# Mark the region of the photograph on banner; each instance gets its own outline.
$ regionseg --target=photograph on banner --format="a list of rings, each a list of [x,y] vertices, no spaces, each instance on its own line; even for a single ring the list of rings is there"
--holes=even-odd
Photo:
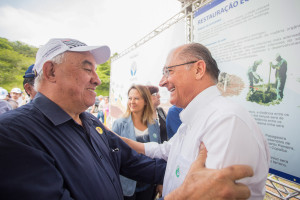
[[[218,87],[224,96],[231,98],[244,105],[253,116],[261,128],[269,144],[271,155],[270,173],[276,174],[284,178],[300,183],[299,157],[300,151],[299,145],[300,141],[298,121],[300,116],[300,73],[299,66],[300,58],[296,52],[300,52],[300,24],[299,1],[295,0],[286,1],[274,0],[216,0],[195,11],[193,18],[193,41],[200,43],[208,47],[218,64],[220,71]]]

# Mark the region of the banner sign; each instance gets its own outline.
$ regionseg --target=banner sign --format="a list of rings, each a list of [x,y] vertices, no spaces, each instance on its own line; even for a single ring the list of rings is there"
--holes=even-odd
[[[300,117],[300,58],[299,54],[300,50],[300,0],[294,0],[285,1],[279,0],[216,0],[194,12],[193,25],[193,33],[194,41],[202,44],[209,48],[217,62],[221,71],[218,85],[224,96],[228,97],[245,106],[253,116],[261,128],[269,144],[271,155],[270,172],[300,184],[300,126],[298,125]]]

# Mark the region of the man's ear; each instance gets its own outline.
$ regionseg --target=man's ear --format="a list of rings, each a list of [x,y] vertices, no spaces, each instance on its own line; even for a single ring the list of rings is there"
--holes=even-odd
[[[31,84],[28,83],[24,84],[24,88],[27,94],[30,95],[31,89],[30,85]]]
[[[52,61],[48,61],[44,63],[43,68],[43,73],[45,80],[47,80],[54,83],[56,82],[55,72],[55,68],[56,70],[54,63]]]
[[[195,73],[195,77],[197,80],[201,80],[204,75],[206,71],[206,63],[202,60],[197,61],[194,65]]]

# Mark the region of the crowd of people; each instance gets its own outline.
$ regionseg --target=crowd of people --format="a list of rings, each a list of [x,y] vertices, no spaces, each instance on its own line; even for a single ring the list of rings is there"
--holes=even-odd
[[[94,105],[93,105],[89,111],[91,113],[96,113],[97,117],[102,123],[106,124],[106,120],[108,115],[109,115],[109,97],[107,96],[98,95],[100,96],[96,97]]]
[[[25,91],[30,97],[29,103],[21,106],[17,100],[22,92],[19,88],[12,89],[10,99],[7,91],[1,87],[1,105],[4,100],[9,107],[0,116],[0,199],[78,199],[82,200],[105,199],[111,200],[124,199],[136,200],[169,199],[263,199],[270,157],[267,143],[255,121],[245,109],[221,96],[215,85],[218,79],[219,69],[207,48],[200,44],[194,43],[180,46],[171,51],[167,59],[159,86],[167,88],[170,93],[170,103],[174,105],[167,113],[160,107],[159,87],[150,85],[132,85],[128,90],[127,110],[122,117],[114,121],[111,131],[105,125],[105,118],[109,113],[109,97],[97,96],[95,90],[101,82],[96,72],[96,65],[106,62],[110,56],[110,49],[106,46],[89,46],[77,40],[67,38],[54,38],[44,45],[37,52],[35,64],[30,66],[25,73],[23,83]],[[17,103],[17,108],[13,109],[8,99]],[[85,111],[92,106],[90,113]],[[96,98],[99,102],[95,103]]]
[[[25,72],[24,76],[23,77],[23,84],[24,90],[26,94],[24,94],[20,88],[12,88],[9,94],[5,88],[0,87],[0,114],[2,114],[7,111],[15,109],[31,101],[34,97],[36,93],[36,92],[33,86],[34,85],[34,81],[35,75],[33,71],[33,66],[35,65],[32,65],[28,67],[28,68]]]

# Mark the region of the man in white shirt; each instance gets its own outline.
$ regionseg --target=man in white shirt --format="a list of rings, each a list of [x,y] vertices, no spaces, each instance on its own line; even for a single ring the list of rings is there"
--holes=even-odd
[[[218,78],[219,70],[216,62],[212,57],[208,49],[200,44],[195,43],[183,45],[177,48],[172,51],[167,58],[166,65],[163,69],[163,76],[160,82],[160,87],[166,87],[170,92],[170,103],[184,109],[180,114],[180,118],[182,123],[177,132],[169,141],[162,144],[148,143],[143,145],[132,142],[128,144],[138,151],[152,157],[165,159],[167,163],[163,186],[163,196],[178,188],[182,183],[188,172],[192,163],[198,155],[201,142],[205,144],[208,152],[207,159],[205,164],[207,168],[218,169],[239,164],[250,165],[254,171],[254,176],[250,178],[245,178],[239,181],[248,186],[251,192],[251,199],[263,199],[265,194],[265,184],[269,168],[269,163],[270,157],[267,143],[261,131],[255,121],[247,111],[239,105],[221,96],[216,86]]]

